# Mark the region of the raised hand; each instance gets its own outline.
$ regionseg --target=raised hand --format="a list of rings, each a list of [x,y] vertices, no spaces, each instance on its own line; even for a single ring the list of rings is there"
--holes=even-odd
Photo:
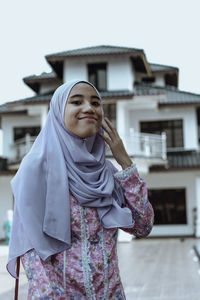
[[[99,133],[99,134],[105,141],[109,146],[113,155],[113,156],[120,165],[121,165],[122,169],[124,169],[132,165],[132,162],[128,154],[127,153],[123,143],[117,131],[114,127],[112,123],[107,119],[109,118],[104,118],[104,120],[102,124],[102,127],[108,135],[108,137],[104,135]]]

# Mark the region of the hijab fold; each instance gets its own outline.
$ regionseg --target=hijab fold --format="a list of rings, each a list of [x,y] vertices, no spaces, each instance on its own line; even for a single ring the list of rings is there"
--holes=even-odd
[[[64,123],[64,113],[67,100],[70,92],[74,85],[80,82],[84,82],[91,85],[100,97],[99,93],[93,85],[86,81],[76,81],[64,84],[55,91],[50,104],[50,108],[45,125],[36,139],[30,151],[23,159],[19,169],[11,183],[15,201],[14,216],[10,243],[8,264],[7,267],[12,276],[16,277],[15,266],[17,257],[34,248],[40,257],[45,260],[50,256],[69,248],[71,244],[70,201],[70,193],[76,198],[79,204],[84,207],[93,207],[97,209],[98,214],[101,224],[104,228],[125,227],[133,227],[133,221],[131,212],[127,207],[123,207],[125,203],[122,189],[118,183],[114,180],[112,168],[109,162],[105,160],[105,144],[102,138],[97,134],[86,139],[82,139],[67,130]]]

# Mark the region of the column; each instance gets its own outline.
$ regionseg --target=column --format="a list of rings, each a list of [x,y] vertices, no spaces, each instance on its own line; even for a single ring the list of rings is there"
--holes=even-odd
[[[195,235],[196,237],[200,237],[200,176],[198,177],[196,177],[196,205],[197,209],[196,214],[196,230]]]

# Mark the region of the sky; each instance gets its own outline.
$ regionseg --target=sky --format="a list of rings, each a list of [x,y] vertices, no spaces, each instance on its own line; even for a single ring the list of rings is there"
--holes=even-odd
[[[23,83],[22,78],[34,74],[52,71],[45,59],[45,55],[67,50],[96,45],[112,45],[138,48],[143,49],[149,62],[170,65],[178,67],[180,72],[179,81],[179,89],[200,94],[200,81],[199,77],[200,61],[199,57],[200,49],[199,33],[200,29],[200,20],[199,16],[200,6],[200,0],[103,0],[99,1],[93,0],[64,0],[7,0],[0,3],[0,37],[1,41],[0,54],[0,104],[34,95],[30,88]]]

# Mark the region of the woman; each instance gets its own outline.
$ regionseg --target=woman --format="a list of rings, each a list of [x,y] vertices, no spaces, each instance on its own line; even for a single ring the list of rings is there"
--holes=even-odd
[[[60,86],[53,95],[45,127],[41,131],[30,151],[23,160],[19,169],[12,182],[12,187],[15,200],[15,210],[11,240],[8,267],[9,272],[16,277],[15,267],[16,263],[16,258],[20,256],[29,282],[28,299],[126,299],[120,279],[116,251],[117,229],[120,228],[138,237],[148,236],[152,228],[153,218],[153,210],[147,199],[146,185],[139,176],[136,168],[129,157],[117,132],[108,119],[104,119],[100,94],[93,85],[85,81],[75,81]],[[115,159],[121,165],[123,170],[118,172],[109,161],[105,160],[105,142],[109,145]],[[103,130],[107,133],[105,137]]]

